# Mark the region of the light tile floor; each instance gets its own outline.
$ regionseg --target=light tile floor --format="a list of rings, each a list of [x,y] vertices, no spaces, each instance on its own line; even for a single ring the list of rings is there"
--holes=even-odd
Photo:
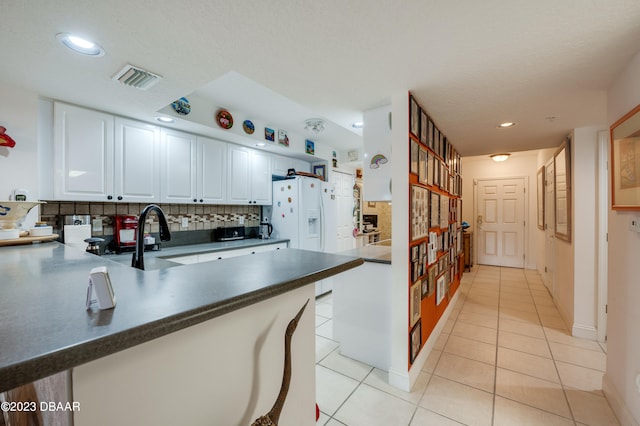
[[[465,272],[460,289],[460,296],[412,391],[408,393],[389,386],[386,372],[340,355],[338,342],[332,339],[332,298],[330,294],[316,300],[316,371],[317,401],[322,413],[317,424],[330,426],[460,425],[576,425],[602,426],[619,424],[601,390],[606,361],[606,345],[570,336],[549,294],[536,271],[507,268],[476,266],[472,272]]]

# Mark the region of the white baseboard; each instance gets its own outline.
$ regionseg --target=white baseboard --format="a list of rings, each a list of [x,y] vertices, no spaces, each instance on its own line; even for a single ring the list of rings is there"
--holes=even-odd
[[[422,348],[408,372],[404,371],[396,371],[390,368],[389,375],[389,384],[408,393],[416,381],[426,361],[449,317],[453,308],[457,302],[460,294],[460,287],[455,294],[449,303],[446,309],[427,341]]]
[[[586,326],[574,323],[572,329],[572,336],[576,337],[581,338],[597,341],[597,329],[592,326]]]
[[[616,389],[610,381],[606,372],[603,377],[603,391],[609,403],[622,426],[640,426],[640,424],[633,416],[626,405],[624,401]]]

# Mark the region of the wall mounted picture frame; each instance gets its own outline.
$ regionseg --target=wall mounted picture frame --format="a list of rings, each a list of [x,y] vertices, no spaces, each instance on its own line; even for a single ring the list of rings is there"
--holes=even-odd
[[[640,104],[613,124],[610,129],[611,186],[611,206],[613,210],[622,210],[635,211],[640,210]]]
[[[410,96],[410,130],[411,134],[417,138],[421,137],[420,136],[420,112],[421,110],[417,102],[413,96]]]
[[[315,155],[315,145],[314,141],[307,139],[305,141],[305,152],[306,154]]]
[[[428,118],[427,140],[428,138],[428,146],[432,151],[434,148],[434,125],[430,118],[429,120]]]
[[[428,279],[427,277],[423,278],[422,278],[420,282],[421,284],[421,299],[423,299],[427,297],[429,292]]]
[[[554,173],[555,213],[555,236],[559,239],[570,242],[571,240],[571,182],[570,139],[568,136],[556,152],[554,156]]]
[[[446,292],[445,278],[442,274],[438,279],[437,277],[436,286],[436,306],[439,306],[443,300],[445,296]]]
[[[545,229],[545,170],[545,166],[542,166],[537,173],[537,225],[538,229],[543,230]]]
[[[323,165],[314,165],[313,168],[313,174],[320,176],[323,181],[326,181],[326,165],[322,164]]]
[[[419,150],[418,173],[418,178],[419,182],[423,184],[427,184],[428,178],[427,179],[428,171],[428,153],[426,149],[423,149],[420,145]]]
[[[264,132],[265,130],[265,140],[272,142],[276,141],[275,140],[275,132],[273,129],[265,127]]]
[[[290,145],[288,136],[287,131],[280,129],[278,131],[278,140],[279,144],[288,147]]]
[[[411,237],[412,241],[418,240],[427,236],[429,227],[429,192],[427,189],[417,185],[412,185],[411,190]]]
[[[421,299],[422,301],[421,292],[421,285],[420,280],[411,286],[410,291],[410,325],[413,326],[417,322],[418,322],[421,316]]]
[[[419,144],[411,138],[410,143],[410,173],[415,174],[413,175],[418,175],[419,171],[419,166],[418,168],[419,160]]]
[[[428,117],[425,111],[421,109],[420,120],[420,142],[425,145],[427,145],[428,141],[427,135],[428,129]]]
[[[419,321],[411,328],[410,337],[410,362],[413,363],[417,357],[418,354],[421,348],[422,340],[421,322]]]

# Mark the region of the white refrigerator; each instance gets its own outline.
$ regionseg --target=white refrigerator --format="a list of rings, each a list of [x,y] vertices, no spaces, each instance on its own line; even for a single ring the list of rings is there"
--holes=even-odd
[[[335,190],[331,184],[312,177],[298,176],[291,179],[273,181],[273,202],[271,212],[271,222],[273,226],[273,237],[290,239],[289,247],[306,250],[333,253],[337,250],[337,201],[335,195]],[[326,293],[332,289],[331,278],[316,282],[316,296]]]

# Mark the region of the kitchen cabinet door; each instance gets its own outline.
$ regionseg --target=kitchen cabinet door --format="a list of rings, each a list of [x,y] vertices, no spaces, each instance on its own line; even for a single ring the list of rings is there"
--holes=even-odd
[[[253,204],[264,205],[271,205],[272,201],[272,185],[271,162],[271,156],[267,153],[260,151],[252,150],[251,161],[251,195]]]
[[[210,204],[217,203],[225,203],[227,190],[227,144],[223,142],[198,136],[197,175],[197,202]]]
[[[160,128],[146,123],[122,118],[115,118],[115,125],[114,196],[116,201],[150,203],[154,203],[160,201]]]
[[[113,199],[114,154],[114,116],[57,102],[54,105],[54,148],[53,156],[54,172],[53,195],[56,200],[101,201],[107,201]]]
[[[252,204],[251,193],[251,168],[251,149],[244,147],[230,144],[228,147],[228,180],[227,184],[228,188],[228,204]]]
[[[196,198],[196,157],[197,143],[194,135],[167,129],[161,130],[161,171],[161,202],[168,203],[193,203]]]
[[[271,155],[261,151],[254,150],[241,146],[229,144],[228,149],[229,168],[227,185],[228,191],[227,204],[234,204],[270,205],[272,188],[271,179]]]

